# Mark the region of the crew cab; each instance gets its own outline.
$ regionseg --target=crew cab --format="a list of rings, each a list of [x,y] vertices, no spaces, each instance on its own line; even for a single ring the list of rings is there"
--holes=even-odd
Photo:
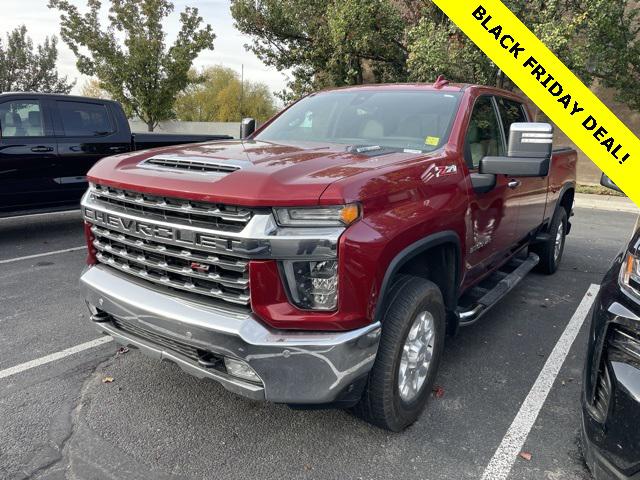
[[[170,360],[197,377],[209,378],[246,397],[306,408],[322,406],[346,407],[373,424],[397,432],[415,421],[428,402],[443,351],[445,335],[477,321],[533,268],[551,275],[561,261],[574,199],[577,155],[573,149],[552,150],[552,126],[534,122],[522,99],[508,91],[473,85],[454,85],[441,78],[434,84],[367,85],[325,91],[307,96],[284,110],[255,132],[248,120],[241,140],[123,154],[102,160],[89,171],[90,187],[81,201],[89,253],[80,285],[97,329],[123,344],[135,347],[156,358]]]
[[[132,134],[126,117],[120,104],[114,101],[72,96],[28,93],[0,93],[0,217],[42,211],[63,210],[78,207],[80,198],[87,188],[86,173],[99,159],[113,154],[174,145],[232,138],[225,135],[182,135],[146,133]]]

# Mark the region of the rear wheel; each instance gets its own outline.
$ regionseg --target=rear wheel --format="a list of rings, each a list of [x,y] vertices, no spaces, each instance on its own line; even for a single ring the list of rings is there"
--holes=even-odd
[[[415,422],[424,409],[433,387],[444,346],[445,328],[445,310],[441,292],[435,284],[419,277],[401,276],[394,285],[390,293],[391,303],[384,318],[378,353],[359,404],[354,409],[354,413],[373,424],[392,431],[400,431]]]
[[[559,208],[556,212],[552,220],[549,230],[549,238],[544,242],[533,247],[533,251],[540,256],[540,261],[536,270],[546,274],[552,274],[556,272],[561,261],[565,244],[568,222],[567,214],[565,208]]]

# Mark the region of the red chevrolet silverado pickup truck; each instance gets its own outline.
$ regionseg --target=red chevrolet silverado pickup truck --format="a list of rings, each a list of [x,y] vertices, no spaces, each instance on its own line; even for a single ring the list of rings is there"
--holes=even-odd
[[[552,126],[533,122],[521,98],[505,90],[437,81],[434,85],[416,84],[370,85],[325,91],[302,98],[254,132],[249,121],[242,140],[187,145],[119,155],[102,160],[88,173],[90,186],[81,203],[90,255],[80,283],[97,329],[156,358],[171,360],[191,374],[217,381],[227,389],[253,399],[284,403],[297,407],[346,406],[371,423],[396,432],[415,422],[430,397],[447,335],[475,322],[534,268],[551,275],[558,267],[570,225],[575,188],[576,152],[569,149],[552,151]]]

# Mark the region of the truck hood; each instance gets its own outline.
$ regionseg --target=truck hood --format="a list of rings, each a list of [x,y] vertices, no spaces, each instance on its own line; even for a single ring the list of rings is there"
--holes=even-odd
[[[424,158],[424,154],[389,151],[385,152],[350,153],[345,145],[300,142],[292,143],[277,143],[258,141],[224,141],[155,149],[105,158],[95,165],[88,173],[89,181],[106,184],[119,188],[134,190],[156,195],[179,197],[202,201],[248,206],[316,205],[322,194],[331,183],[359,173],[418,158]],[[168,167],[159,167],[145,162],[152,158],[167,158],[179,163],[193,161],[239,168],[235,171],[207,173]]]

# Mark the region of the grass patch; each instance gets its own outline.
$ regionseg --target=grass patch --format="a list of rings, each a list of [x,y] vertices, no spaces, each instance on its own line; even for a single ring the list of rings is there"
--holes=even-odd
[[[625,195],[621,193],[599,185],[594,185],[578,184],[576,188],[576,193],[591,194],[621,197],[625,197]]]

